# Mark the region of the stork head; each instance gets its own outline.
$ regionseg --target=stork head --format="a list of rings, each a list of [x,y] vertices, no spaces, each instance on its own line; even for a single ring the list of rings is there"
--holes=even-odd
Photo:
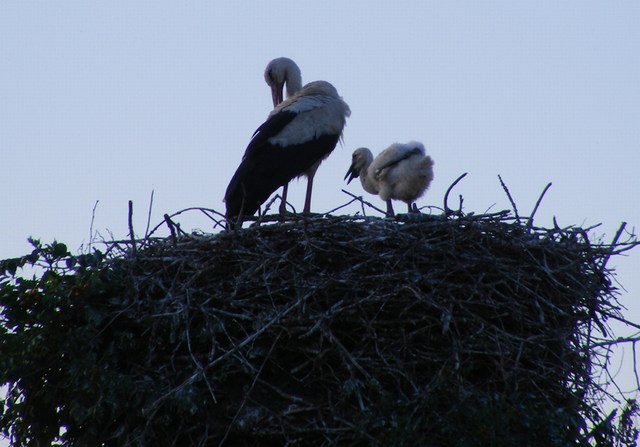
[[[352,155],[352,161],[351,165],[344,178],[348,184],[354,179],[360,176],[363,171],[366,171],[373,159],[373,155],[369,149],[364,147],[362,147],[355,150]]]
[[[302,88],[301,72],[296,63],[291,59],[284,57],[280,57],[269,62],[265,69],[264,76],[266,82],[271,89],[273,104],[274,108],[283,101],[283,90],[286,83],[287,89],[287,97],[290,97]]]

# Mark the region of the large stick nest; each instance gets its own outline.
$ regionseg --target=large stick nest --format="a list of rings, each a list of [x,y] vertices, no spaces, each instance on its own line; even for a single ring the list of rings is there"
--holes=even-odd
[[[144,410],[151,418],[173,407],[184,408],[187,401],[200,416],[200,431],[190,434],[195,439],[206,434],[210,441],[254,444],[258,441],[295,444],[390,445],[449,444],[452,436],[487,445],[504,436],[507,446],[528,439],[531,443],[566,442],[577,434],[585,397],[591,385],[591,355],[584,347],[592,325],[616,310],[610,300],[611,287],[603,268],[612,248],[591,245],[583,229],[535,230],[498,215],[454,218],[424,216],[416,221],[401,222],[372,218],[335,217],[300,220],[211,236],[191,236],[155,242],[126,261],[131,305],[144,320],[146,355],[133,361],[140,374],[161,385],[163,394]],[[173,440],[175,426],[163,436]]]

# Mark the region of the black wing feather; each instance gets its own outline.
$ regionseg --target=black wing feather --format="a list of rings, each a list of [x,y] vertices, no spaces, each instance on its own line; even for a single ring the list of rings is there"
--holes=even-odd
[[[267,198],[281,186],[308,170],[313,164],[327,156],[336,146],[340,135],[322,135],[310,141],[293,146],[283,147],[269,143],[266,136],[261,136],[262,131],[266,135],[270,129],[266,122],[261,126],[249,145],[242,161],[228,186],[225,196],[227,219],[234,219],[239,215],[253,215]]]
[[[274,137],[297,116],[297,113],[289,111],[281,111],[273,115],[272,115],[255,131],[243,157],[247,157],[249,153],[266,144],[268,139]]]

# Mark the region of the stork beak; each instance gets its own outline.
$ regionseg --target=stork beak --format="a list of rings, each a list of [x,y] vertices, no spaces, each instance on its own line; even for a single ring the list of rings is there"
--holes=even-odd
[[[355,166],[356,165],[352,164],[347,172],[344,177],[344,180],[347,180],[347,184],[348,184],[354,179],[358,177],[358,174],[355,168]],[[347,177],[349,177],[348,181],[347,178]]]
[[[271,87],[272,95],[272,99],[274,108],[278,106],[279,104],[283,102],[283,93],[284,83],[280,83],[282,84],[277,84]]]

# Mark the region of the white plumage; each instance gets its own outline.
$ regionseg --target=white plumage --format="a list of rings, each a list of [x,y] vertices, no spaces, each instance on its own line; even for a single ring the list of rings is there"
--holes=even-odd
[[[340,98],[336,89],[330,84],[324,81],[316,81],[305,85],[304,90],[304,95],[296,95],[280,104],[270,115],[273,115],[281,111],[294,112],[296,115],[292,122],[276,135],[268,140],[273,144],[284,146],[300,141],[309,141],[321,135],[341,134],[345,123],[345,117],[351,113],[348,107]]]
[[[372,194],[376,194],[387,203],[387,213],[390,217],[394,214],[391,200],[399,200],[407,203],[409,212],[417,211],[413,203],[424,194],[434,177],[433,170],[434,163],[430,156],[425,155],[425,148],[420,142],[412,141],[406,144],[395,143],[384,150],[374,159],[370,150],[366,148],[359,148],[354,151],[352,157],[352,163],[345,177],[349,183],[358,176],[364,190]]]

